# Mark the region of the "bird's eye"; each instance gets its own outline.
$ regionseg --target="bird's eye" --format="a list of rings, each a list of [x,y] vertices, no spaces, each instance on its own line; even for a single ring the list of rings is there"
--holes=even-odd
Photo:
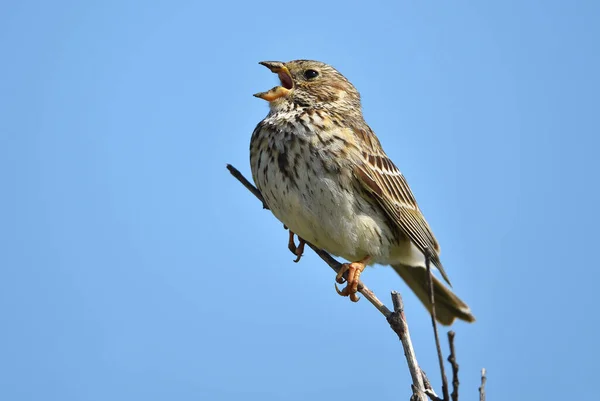
[[[309,69],[304,72],[304,77],[309,80],[312,79],[316,78],[319,74],[319,72],[315,70]]]

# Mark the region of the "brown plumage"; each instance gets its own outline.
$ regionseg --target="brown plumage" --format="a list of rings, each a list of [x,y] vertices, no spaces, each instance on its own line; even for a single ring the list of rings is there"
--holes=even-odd
[[[425,252],[429,253],[431,262],[439,271],[446,282],[451,284],[439,258],[440,248],[403,175],[385,153],[378,139],[363,119],[359,93],[347,79],[331,66],[317,61],[297,60],[286,63],[276,62],[261,62],[280,77],[281,85],[255,95],[270,102],[270,113],[257,126],[252,136],[250,148],[250,158],[253,177],[267,204],[276,217],[301,238],[333,254],[351,261],[344,270],[348,270],[348,285],[340,293],[356,301],[356,289],[360,275],[366,265],[376,263],[392,266],[426,306],[430,308],[427,293],[427,273],[425,269]],[[440,281],[435,278],[434,285],[437,318],[443,324],[451,324],[455,318],[471,322],[475,320],[468,306]]]

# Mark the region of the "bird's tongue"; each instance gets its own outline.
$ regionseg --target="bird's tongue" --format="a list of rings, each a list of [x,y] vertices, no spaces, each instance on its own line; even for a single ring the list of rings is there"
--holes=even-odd
[[[291,77],[284,71],[279,71],[278,74],[281,84],[284,88],[289,90],[293,88],[293,83]]]

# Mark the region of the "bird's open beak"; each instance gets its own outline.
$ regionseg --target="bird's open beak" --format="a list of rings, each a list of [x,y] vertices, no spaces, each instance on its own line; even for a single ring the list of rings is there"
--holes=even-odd
[[[290,73],[286,66],[282,62],[270,61],[265,61],[258,63],[270,69],[272,73],[277,73],[281,83],[281,85],[273,88],[268,91],[254,94],[254,96],[271,102],[284,96],[288,95],[293,88],[293,81]]]

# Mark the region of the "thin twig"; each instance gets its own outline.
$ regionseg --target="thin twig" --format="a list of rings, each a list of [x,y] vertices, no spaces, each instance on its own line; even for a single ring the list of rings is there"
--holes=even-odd
[[[412,385],[413,395],[410,400],[421,401],[427,401],[422,373],[417,361],[415,353],[413,348],[407,323],[405,319],[403,301],[401,296],[398,292],[392,291],[391,296],[394,307],[394,311],[387,319],[392,329],[398,336],[402,344],[412,380]]]
[[[458,377],[459,366],[456,359],[455,348],[454,343],[455,333],[456,332],[452,331],[447,332],[450,350],[450,354],[447,360],[451,364],[452,370],[452,387],[453,387],[451,395],[453,401],[458,401],[458,391],[460,383]]]
[[[358,290],[372,305],[376,307],[379,312],[383,314],[387,318],[392,313],[376,296],[373,292],[360,281],[359,280]],[[236,168],[229,164],[227,164],[227,168],[232,175],[239,181],[254,195],[263,203],[263,208],[268,209],[268,207],[264,200],[260,191],[241,174]],[[343,265],[326,252],[307,242],[305,243],[324,261],[337,273]],[[346,273],[343,277],[346,278]]]
[[[481,401],[485,401],[486,397],[485,392],[485,387],[487,379],[486,373],[486,369],[484,367],[481,371],[481,385],[479,388],[479,400]]]
[[[441,349],[438,332],[437,325],[436,317],[435,302],[433,282],[433,278],[430,265],[430,258],[429,249],[425,256],[426,256],[426,266],[428,274],[428,280],[430,296],[431,310],[431,317],[435,340],[442,380],[442,389],[443,397],[444,401],[448,401],[450,400],[449,396],[447,378],[445,372],[443,356]]]
[[[421,369],[422,380],[423,380],[425,388],[425,392],[428,397],[433,401],[443,401],[435,392],[432,387],[430,382],[424,371]]]
[[[229,164],[227,164],[227,168],[232,175],[239,181],[256,197],[262,202],[264,209],[269,209],[261,194],[259,190],[242,175],[236,168]]]

